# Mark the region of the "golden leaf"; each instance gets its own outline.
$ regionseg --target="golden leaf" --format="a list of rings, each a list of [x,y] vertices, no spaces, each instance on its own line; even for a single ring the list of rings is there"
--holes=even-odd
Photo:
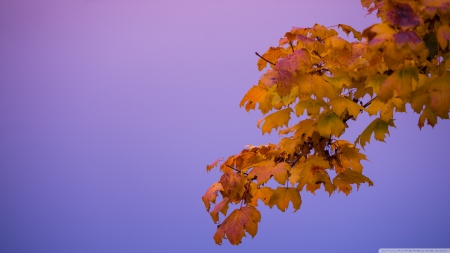
[[[300,195],[297,189],[292,187],[288,188],[284,187],[278,187],[273,194],[268,203],[270,208],[272,208],[275,204],[283,213],[287,208],[290,202],[291,202],[294,209],[294,212],[298,210],[300,207],[302,202],[301,199]]]

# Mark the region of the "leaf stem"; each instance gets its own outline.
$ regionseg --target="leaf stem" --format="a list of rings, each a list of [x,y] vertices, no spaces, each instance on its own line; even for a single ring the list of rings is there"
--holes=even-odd
[[[270,61],[266,59],[258,53],[256,51],[255,53],[256,55],[265,61],[271,64],[271,65],[275,66],[275,64]]]

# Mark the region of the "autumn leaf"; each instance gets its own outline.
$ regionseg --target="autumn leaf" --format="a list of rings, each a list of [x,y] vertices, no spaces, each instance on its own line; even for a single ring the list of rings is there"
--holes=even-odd
[[[214,235],[214,239],[217,244],[222,244],[222,239],[228,239],[231,244],[236,245],[240,244],[242,239],[245,235],[245,231],[253,237],[257,234],[258,224],[260,222],[261,218],[260,212],[256,208],[249,206],[246,207],[242,207],[233,211],[218,227],[217,231]]]
[[[207,211],[209,212],[210,208],[210,203],[212,203],[214,204],[219,191],[225,190],[224,189],[221,183],[216,182],[206,191],[202,198],[202,200],[204,203]]]
[[[270,199],[273,194],[274,190],[272,188],[268,187],[257,187],[255,183],[252,183],[251,185],[250,192],[252,199],[249,205],[254,206],[258,206],[258,200],[260,200],[266,205],[268,205]]]
[[[259,104],[259,108],[262,113],[265,114],[273,108],[272,103],[273,92],[270,92],[276,88],[276,85],[274,88],[270,89],[267,88],[262,85],[257,85],[259,86],[254,86],[246,93],[244,97],[241,101],[240,103],[240,107],[245,106],[246,111],[254,110],[256,106],[257,102]]]
[[[275,112],[269,115],[262,119],[258,122],[258,127],[260,127],[260,124],[264,121],[263,125],[262,126],[262,132],[263,134],[268,133],[270,133],[272,129],[277,129],[280,127],[285,126],[287,127],[290,119],[290,115],[293,111],[289,106],[288,108]]]
[[[290,202],[291,202],[294,209],[294,212],[301,208],[300,207],[300,206],[302,202],[301,199],[300,195],[297,189],[296,188],[288,187],[290,188],[282,187],[278,187],[273,194],[270,199],[268,204],[271,209],[275,204],[283,213],[287,208]]]
[[[442,25],[443,26],[440,26],[437,32],[437,35],[436,35],[438,43],[442,50],[445,50],[447,47],[450,40],[450,27]]]
[[[333,112],[337,115],[342,117],[343,114],[344,116],[347,111],[351,117],[352,116],[356,119],[357,117],[364,108],[351,100],[347,98],[343,97],[338,97],[333,99],[328,103],[332,108],[331,108]]]
[[[387,133],[389,136],[389,133],[388,126],[395,127],[394,123],[392,119],[387,122],[378,118],[375,119],[375,120],[371,122],[356,140],[355,143],[360,143],[361,146],[364,150],[364,147],[366,143],[370,143],[370,141],[372,134],[374,134],[374,138],[379,141],[384,142]]]
[[[317,130],[321,136],[326,137],[330,135],[334,135],[334,136],[338,137],[343,133],[345,129],[345,125],[342,120],[335,113],[331,111],[327,112],[325,112],[321,113],[317,121]]]
[[[357,172],[362,173],[363,168],[360,161],[363,160],[367,160],[367,157],[363,154],[360,153],[358,148],[357,148],[352,144],[347,141],[343,140],[337,140],[332,144],[332,148],[336,150],[335,153],[338,161],[334,164],[336,173],[340,173],[346,170],[351,168],[353,170]]]
[[[291,167],[288,163],[284,162],[280,162],[282,163],[278,163],[274,168],[273,166],[272,172],[271,172],[275,180],[276,181],[280,184],[283,185],[285,184],[288,178],[288,171],[290,171]]]
[[[210,213],[211,216],[215,224],[219,222],[219,212],[226,216],[227,211],[229,207],[228,205],[229,203],[229,198],[224,198],[222,201],[215,205],[214,209]]]
[[[316,184],[316,182],[321,180],[317,176],[318,172],[323,171],[331,167],[328,161],[322,157],[314,156],[308,156],[305,160],[301,160],[292,167],[290,171],[290,175],[289,180],[292,185],[298,184],[297,188],[302,189],[305,185],[310,184]]]
[[[373,186],[373,182],[367,177],[355,171],[348,169],[341,173],[337,174],[337,176],[333,179],[333,183],[339,192],[343,192],[347,195],[351,192],[352,188],[351,184],[356,184],[358,190],[361,183],[367,183],[370,185],[368,186]]]
[[[399,26],[402,30],[413,28],[418,25],[420,24],[420,19],[418,15],[414,13],[414,11],[408,3],[396,3],[386,14],[386,19],[391,25],[395,25]]]
[[[220,161],[223,161],[223,158],[220,158],[218,159],[211,164],[206,166],[206,168],[207,172],[208,172],[213,168],[217,166]]]
[[[261,56],[264,58],[264,59],[261,58],[258,60],[257,65],[259,71],[263,70],[266,66],[268,63],[268,62],[264,60],[265,59],[269,61],[275,64],[278,60],[279,59],[286,56],[286,52],[285,52],[284,48],[278,47],[271,47]]]
[[[444,119],[449,119],[448,115],[450,108],[450,75],[447,71],[446,73],[439,77],[433,80],[430,84],[429,90],[430,96],[430,106],[436,114],[438,116]]]
[[[360,32],[356,31],[355,29],[350,26],[343,24],[338,24],[338,27],[342,29],[347,35],[348,36],[350,32],[352,32],[354,37],[355,38],[359,40],[360,41],[362,40],[362,36]]]
[[[318,99],[314,100],[310,98],[306,98],[299,101],[295,107],[297,117],[298,116],[304,115],[303,114],[305,110],[307,111],[307,115],[311,118],[315,118],[320,112],[322,108],[327,107],[327,105],[323,99]]]
[[[395,91],[398,97],[405,101],[407,100],[409,96],[412,91],[412,83],[413,79],[418,83],[418,72],[417,68],[409,67],[405,67],[396,71],[383,82],[377,95],[383,103],[393,97],[394,91]]]
[[[275,162],[271,160],[267,160],[261,162],[257,164],[254,164],[252,169],[248,175],[249,178],[256,178],[258,183],[257,185],[260,185],[265,183],[269,180],[272,175],[272,171],[275,165]]]

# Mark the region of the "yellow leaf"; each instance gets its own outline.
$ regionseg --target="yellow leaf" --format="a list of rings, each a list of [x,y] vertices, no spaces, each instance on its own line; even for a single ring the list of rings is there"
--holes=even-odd
[[[261,217],[260,213],[256,208],[249,206],[234,210],[219,226],[214,236],[215,244],[222,244],[222,239],[228,239],[232,245],[236,245],[240,244],[243,237],[245,236],[245,231],[253,237],[256,235],[258,227],[258,222],[260,222]]]
[[[253,206],[257,206],[258,204],[258,200],[260,200],[266,205],[268,205],[270,199],[273,194],[274,190],[272,188],[268,187],[257,187],[256,184],[252,183],[251,186],[250,194],[252,195],[252,199],[249,205]]]
[[[430,91],[430,107],[434,111],[436,115],[444,119],[448,119],[449,118],[448,114],[450,109],[450,73],[446,71],[443,75],[437,78],[430,82],[429,93]]]
[[[412,84],[413,78],[417,83],[419,80],[418,73],[418,69],[415,67],[404,67],[404,68],[397,70],[382,83],[379,92],[377,94],[381,101],[385,102],[394,96],[394,90],[398,97],[405,101],[409,98],[409,96],[412,91]]]
[[[224,215],[226,216],[227,211],[229,206],[228,207],[229,202],[229,198],[224,198],[223,200],[216,205],[215,206],[213,210],[213,211],[210,212],[210,214],[215,224],[219,222],[219,211]]]
[[[323,171],[328,168],[331,168],[329,162],[322,157],[313,156],[309,156],[305,161],[300,161],[291,168],[289,180],[292,185],[299,184],[298,187],[300,190],[307,184],[316,184],[317,181],[319,181],[316,176],[318,171]]]
[[[256,106],[257,103],[259,103],[259,108],[262,113],[265,114],[271,110],[273,108],[272,103],[272,99],[273,95],[270,91],[270,89],[268,89],[262,85],[257,85],[259,86],[253,86],[245,95],[243,99],[242,99],[240,103],[240,107],[244,106],[245,104],[245,109],[248,111],[253,109],[254,110]],[[273,89],[277,88],[275,87],[275,85]]]
[[[345,125],[342,120],[335,113],[331,111],[327,112],[323,112],[319,117],[317,121],[317,130],[321,136],[326,137],[330,135],[334,135],[334,136],[338,137],[343,133],[345,129]]]
[[[405,112],[405,105],[404,101],[399,98],[394,97],[389,99],[387,102],[383,102],[377,97],[371,102],[370,106],[366,109],[365,110],[372,116],[378,114],[379,111],[380,113],[380,118],[385,121],[387,122],[393,118],[394,111],[394,107],[395,108],[397,112]]]
[[[356,140],[355,143],[359,143],[363,149],[366,143],[370,143],[370,139],[372,135],[373,134],[374,134],[374,138],[379,141],[384,142],[387,133],[389,136],[389,133],[388,126],[395,127],[393,120],[391,119],[387,122],[379,118],[376,118],[375,120],[371,122]]]
[[[347,195],[351,192],[352,188],[351,184],[357,184],[357,189],[359,189],[360,184],[363,183],[367,183],[370,185],[368,186],[373,186],[373,182],[367,177],[355,171],[348,169],[341,173],[337,174],[337,176],[333,179],[333,183],[338,191],[343,192]]]
[[[429,106],[426,106],[425,108],[420,115],[418,125],[420,129],[424,126],[425,122],[426,121],[428,125],[432,126],[433,128],[437,123],[437,116]]]
[[[448,26],[443,25],[439,27],[439,28],[436,35],[437,39],[438,42],[441,49],[441,50],[445,50],[447,48],[450,38],[450,27]]]
[[[298,116],[304,115],[303,114],[305,110],[307,111],[307,115],[311,117],[309,118],[314,118],[318,115],[319,115],[321,108],[327,107],[327,105],[323,99],[318,99],[314,100],[308,97],[308,98],[303,99],[298,102],[295,107],[297,117]]]
[[[286,53],[284,48],[280,47],[275,47],[277,48],[271,47],[270,47],[268,51],[265,52],[262,56],[262,57],[271,62],[275,64],[277,63],[278,59],[279,59],[286,56]],[[268,63],[268,62],[260,58],[257,63],[258,69],[260,71],[264,69]]]
[[[248,176],[250,178],[254,178],[256,177],[258,184],[256,185],[260,185],[265,183],[269,180],[272,175],[272,170],[275,166],[275,162],[271,160],[267,160],[256,164],[254,164],[252,169],[249,173]]]
[[[278,163],[274,168],[273,167],[272,174],[274,178],[279,184],[283,185],[285,184],[287,179],[288,179],[288,171],[289,171],[291,167],[288,163],[284,162],[280,162],[282,163]]]
[[[288,188],[284,187],[278,187],[273,194],[269,201],[269,205],[271,209],[275,204],[283,213],[287,208],[290,202],[291,202],[294,209],[294,212],[298,210],[300,207],[302,202],[301,199],[300,195],[297,189],[292,187]]]
[[[316,98],[321,99],[325,97],[329,98],[333,98],[337,96],[337,92],[334,86],[329,82],[325,80],[325,78],[317,75],[303,74],[297,76],[297,82],[299,85],[299,93],[309,97],[311,94],[316,96]]]
[[[290,119],[290,115],[293,110],[289,107],[288,108],[275,112],[258,121],[258,127],[259,127],[263,120],[264,122],[262,126],[262,132],[263,134],[268,133],[270,133],[272,129],[276,129],[279,127],[285,126],[287,127]]]
[[[354,37],[355,38],[359,40],[360,42],[362,38],[362,37],[361,33],[357,31],[353,28],[350,26],[343,24],[338,24],[338,27],[342,29],[347,35],[348,36],[350,32],[352,32]]]
[[[350,116],[352,116],[356,119],[357,117],[364,108],[360,105],[347,98],[343,97],[339,97],[332,99],[328,104],[332,107],[332,111],[333,111],[339,116],[345,115],[346,110],[348,112]]]
[[[214,204],[219,191],[225,190],[224,189],[221,183],[217,182],[216,182],[208,189],[202,197],[202,201],[203,201],[208,212],[209,212],[210,208],[210,203],[212,203]]]
[[[354,147],[354,145],[353,145],[348,142],[342,143],[333,146],[337,151],[338,162],[339,163],[335,164],[335,169],[336,173],[340,173],[346,170],[351,168],[353,170],[357,172],[362,173],[363,168],[360,162],[362,160],[367,160],[367,159],[365,155],[360,153],[358,148]]]

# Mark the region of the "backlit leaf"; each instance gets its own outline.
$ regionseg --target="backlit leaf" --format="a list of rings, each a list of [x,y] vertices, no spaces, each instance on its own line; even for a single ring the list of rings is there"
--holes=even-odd
[[[222,239],[228,239],[232,245],[236,245],[240,244],[243,237],[245,236],[245,231],[253,237],[257,234],[258,224],[260,222],[261,218],[260,212],[256,208],[249,206],[234,210],[219,226],[214,236],[214,239],[217,244],[222,244]]]
[[[273,194],[269,201],[269,205],[271,209],[275,204],[283,213],[287,208],[290,202],[291,202],[294,209],[294,212],[298,210],[300,207],[302,202],[301,199],[300,195],[297,189],[292,187],[288,188],[284,187],[278,187]]]

